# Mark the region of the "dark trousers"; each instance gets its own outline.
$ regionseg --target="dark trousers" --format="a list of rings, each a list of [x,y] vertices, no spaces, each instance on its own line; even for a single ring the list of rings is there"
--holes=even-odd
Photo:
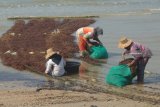
[[[144,81],[144,72],[146,65],[148,62],[149,58],[140,58],[138,62],[137,60],[137,72],[138,70],[137,75],[137,79],[138,83],[143,83]]]

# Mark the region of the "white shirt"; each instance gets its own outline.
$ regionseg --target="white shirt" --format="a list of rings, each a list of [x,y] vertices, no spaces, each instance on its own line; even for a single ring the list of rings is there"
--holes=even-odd
[[[84,28],[79,28],[76,33],[77,36],[82,36],[87,39],[88,38],[93,38],[93,33],[95,32],[90,32],[84,33],[84,29],[83,31]]]
[[[65,60],[64,60],[62,56],[60,63],[58,64],[60,65],[58,65],[51,60],[53,59],[49,59],[46,63],[46,68],[45,73],[51,73],[53,77],[54,76],[63,76],[65,72],[65,69],[64,68],[66,64]]]

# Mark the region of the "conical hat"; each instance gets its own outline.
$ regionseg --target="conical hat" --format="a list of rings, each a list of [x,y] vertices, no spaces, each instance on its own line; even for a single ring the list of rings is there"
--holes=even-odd
[[[60,53],[52,50],[54,49],[50,48],[48,49],[47,50],[45,58],[47,59],[53,55],[57,53],[58,54]]]
[[[132,42],[132,40],[130,39],[125,38],[127,37],[122,37],[119,42],[118,47],[121,48],[125,48],[129,46]]]

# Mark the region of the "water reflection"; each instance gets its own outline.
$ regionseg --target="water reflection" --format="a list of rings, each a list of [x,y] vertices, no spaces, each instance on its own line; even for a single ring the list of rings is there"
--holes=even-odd
[[[109,58],[117,56],[121,56],[121,53],[109,52],[108,55],[109,53]]]

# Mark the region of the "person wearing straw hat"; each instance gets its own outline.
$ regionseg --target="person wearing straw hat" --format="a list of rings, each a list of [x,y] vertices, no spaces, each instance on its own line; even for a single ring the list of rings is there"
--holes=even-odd
[[[129,39],[126,37],[122,37],[119,41],[118,47],[124,49],[125,49],[125,50],[122,55],[123,57],[126,54],[131,54],[134,58],[134,60],[130,63],[128,65],[129,67],[133,65],[133,64],[137,64],[137,82],[139,83],[143,83],[144,81],[144,72],[146,65],[147,64],[149,59],[151,58],[152,54],[151,50],[147,47],[139,43],[135,42],[130,39]]]
[[[46,53],[45,59],[46,57],[47,60],[46,64],[46,68],[45,73],[53,76],[63,76],[65,73],[65,69],[64,68],[66,64],[66,62],[63,57],[59,54],[60,53],[52,50],[54,49],[50,48],[49,48]]]
[[[78,39],[78,44],[80,52],[80,56],[84,57],[84,56],[88,54],[88,50],[87,48],[93,45],[102,45],[102,44],[98,37],[99,35],[103,35],[103,29],[98,27],[94,28],[95,27],[81,27],[83,28],[79,28],[76,32],[76,35]],[[91,39],[95,41],[94,42],[92,41],[91,40]]]

